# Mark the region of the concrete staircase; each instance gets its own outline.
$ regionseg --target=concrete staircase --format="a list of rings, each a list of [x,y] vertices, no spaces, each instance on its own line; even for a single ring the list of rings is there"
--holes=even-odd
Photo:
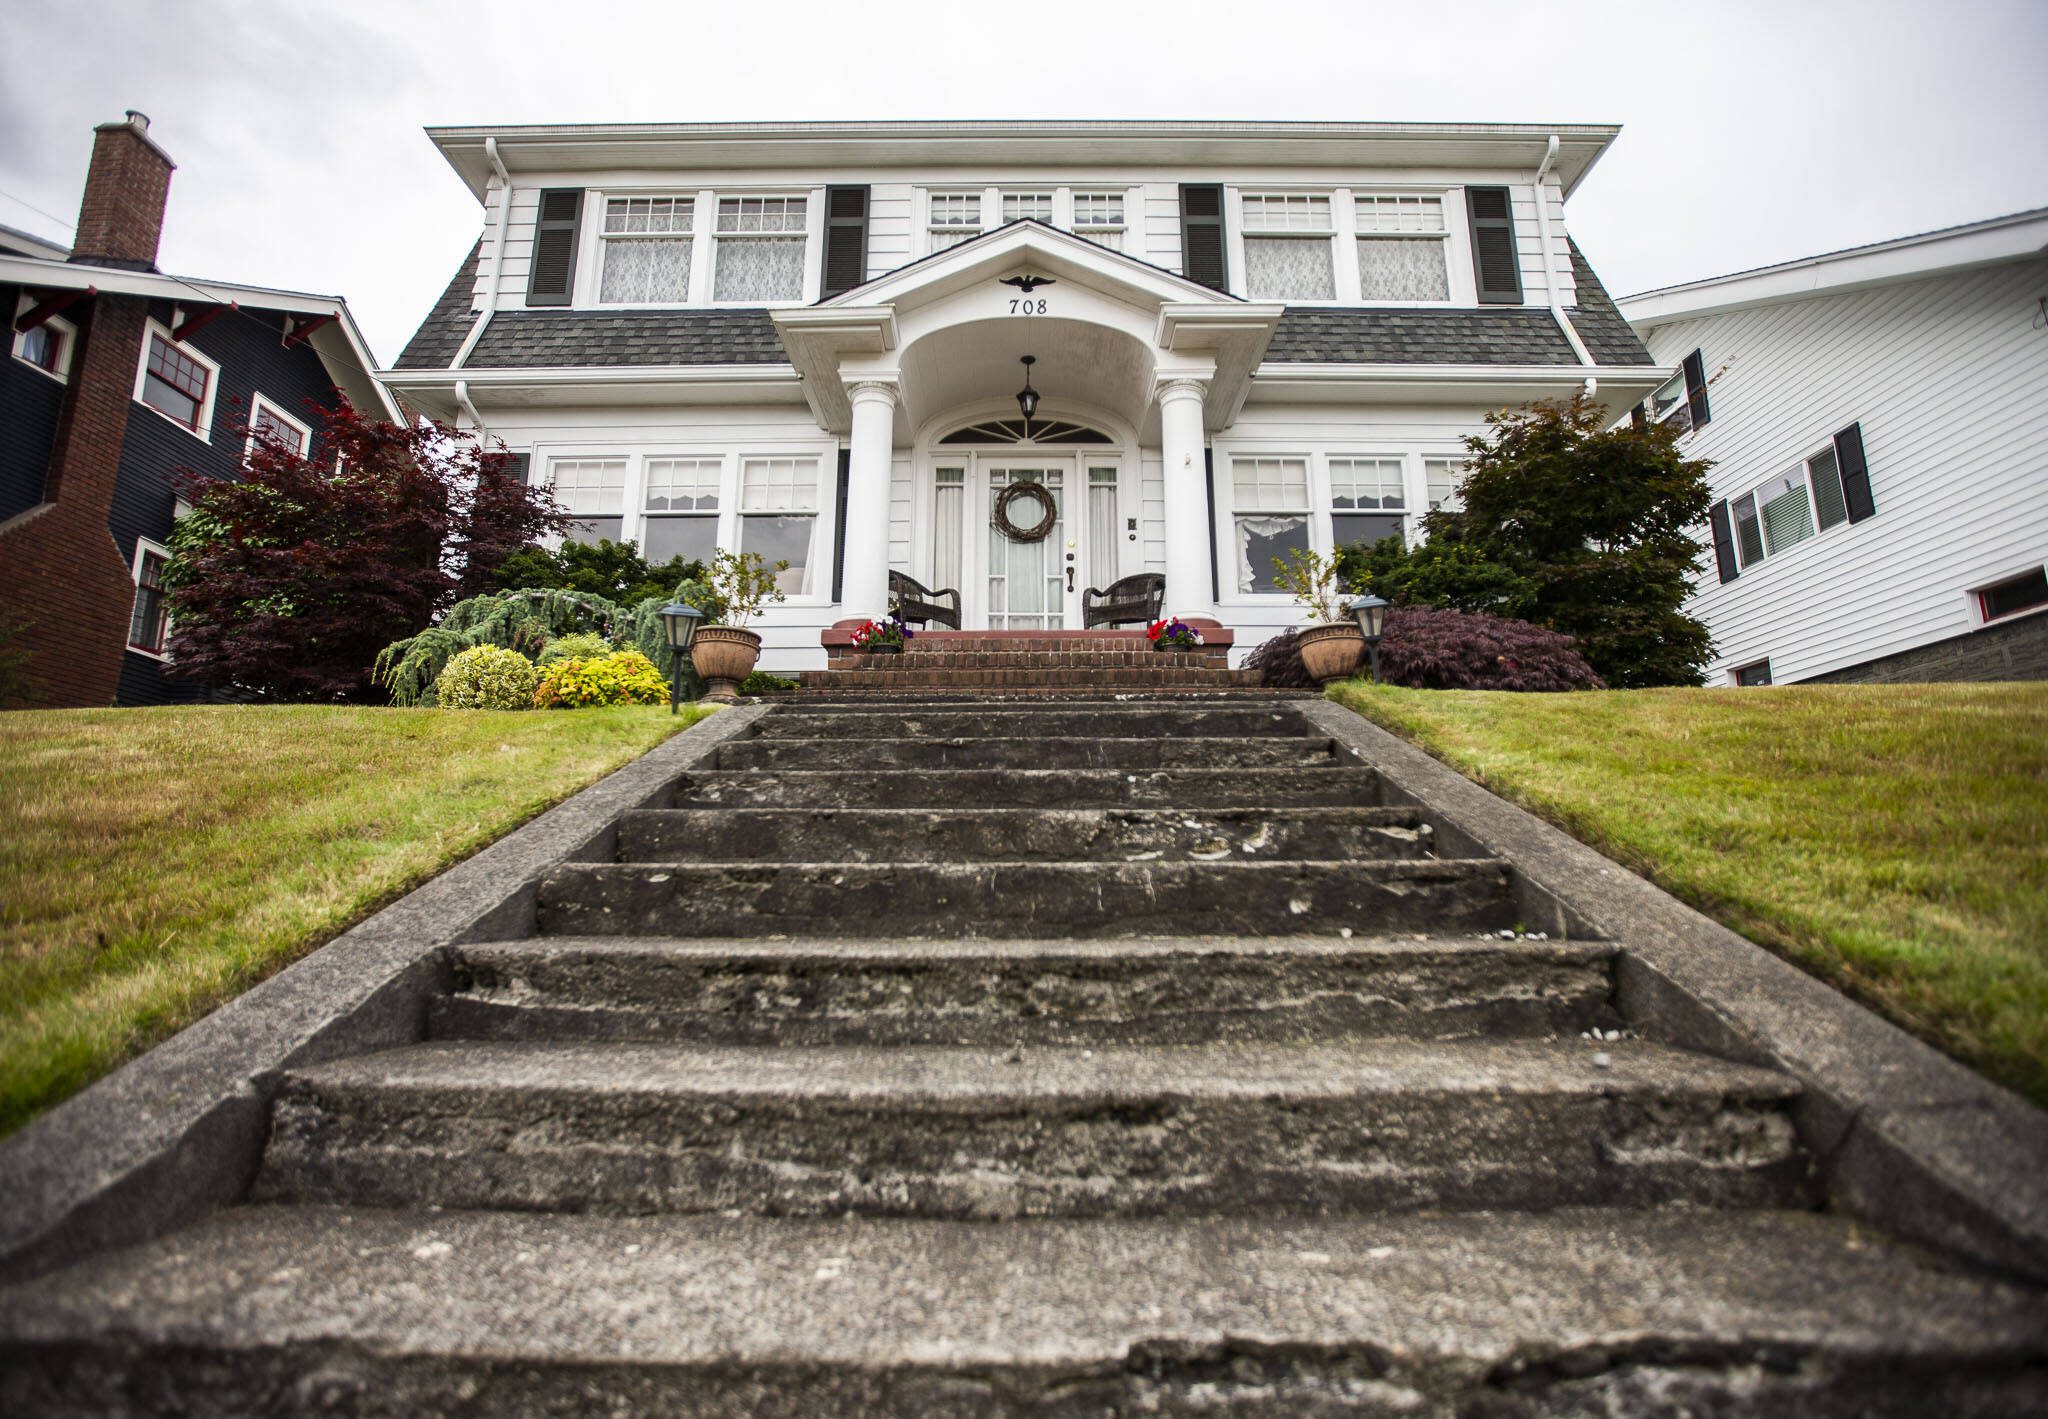
[[[616,830],[616,860],[565,865],[538,883],[538,935],[461,947],[422,1044],[297,1070],[278,1083],[270,1141],[247,1204],[195,1229],[43,1279],[9,1301],[0,1400],[6,1413],[248,1412],[797,1415],[1882,1414],[2026,1412],[2045,1401],[2039,1297],[1957,1270],[1818,1209],[1788,1077],[1624,1035],[1611,1004],[1617,944],[1519,935],[1514,883],[1498,860],[1468,855],[1426,812],[1381,804],[1375,774],[1315,734],[1285,701],[784,704]]]
[[[1228,669],[1231,632],[1204,621],[1206,644],[1191,651],[1156,651],[1141,631],[1101,630],[1034,633],[1010,631],[931,631],[915,634],[899,654],[862,653],[846,645],[828,645],[828,669],[799,673],[799,685],[807,692],[834,696],[962,694],[1207,694],[1254,689],[1259,684],[1256,672]]]

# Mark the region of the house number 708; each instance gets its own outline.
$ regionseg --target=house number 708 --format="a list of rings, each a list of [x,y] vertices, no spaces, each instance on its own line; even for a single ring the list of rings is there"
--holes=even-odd
[[[1010,313],[1014,315],[1039,315],[1046,314],[1048,310],[1048,298],[1013,298],[1009,300]]]

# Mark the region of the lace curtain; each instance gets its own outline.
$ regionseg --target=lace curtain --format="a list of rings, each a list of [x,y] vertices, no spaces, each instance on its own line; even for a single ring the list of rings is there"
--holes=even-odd
[[[1244,241],[1248,288],[1254,298],[1277,300],[1329,300],[1335,297],[1332,244],[1328,238],[1280,238],[1247,236]]]
[[[1279,589],[1273,578],[1274,562],[1292,550],[1308,550],[1308,518],[1297,516],[1239,516],[1236,520],[1238,564],[1238,588],[1240,592],[1271,592]]]
[[[1357,242],[1363,299],[1370,300],[1441,302],[1449,299],[1443,241],[1435,239],[1408,240],[1364,237]]]
[[[689,237],[665,239],[605,239],[604,262],[599,300],[604,303],[679,302],[688,300],[692,248]]]
[[[765,302],[801,299],[803,293],[804,245],[803,237],[719,237],[713,299],[721,301]]]

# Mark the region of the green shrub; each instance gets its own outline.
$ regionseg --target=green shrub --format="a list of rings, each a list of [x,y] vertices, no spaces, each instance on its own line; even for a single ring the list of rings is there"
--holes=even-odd
[[[560,661],[540,671],[542,676],[531,700],[537,708],[573,708],[627,704],[660,704],[668,699],[668,687],[652,662],[637,650],[625,650],[598,657]]]
[[[541,678],[541,670],[518,652],[491,645],[479,645],[462,651],[450,659],[435,682],[438,704],[447,709],[525,709],[533,706],[535,689]]]
[[[614,648],[603,636],[593,632],[578,632],[556,637],[548,642],[537,658],[538,665],[547,666],[563,660],[601,657],[610,653]]]
[[[739,693],[746,696],[759,696],[793,692],[798,688],[798,682],[763,671],[757,670],[748,675],[741,683]]]

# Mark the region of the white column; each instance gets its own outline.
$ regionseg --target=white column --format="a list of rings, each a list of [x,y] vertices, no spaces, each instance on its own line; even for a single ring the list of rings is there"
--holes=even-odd
[[[848,386],[852,410],[842,586],[842,607],[847,616],[881,617],[887,609],[889,506],[893,453],[893,425],[898,389],[886,382],[859,382]]]
[[[1164,611],[1169,615],[1214,616],[1210,553],[1212,535],[1206,486],[1203,415],[1206,392],[1203,380],[1173,379],[1162,385],[1158,393],[1161,410],[1161,446],[1164,469],[1166,580]]]

